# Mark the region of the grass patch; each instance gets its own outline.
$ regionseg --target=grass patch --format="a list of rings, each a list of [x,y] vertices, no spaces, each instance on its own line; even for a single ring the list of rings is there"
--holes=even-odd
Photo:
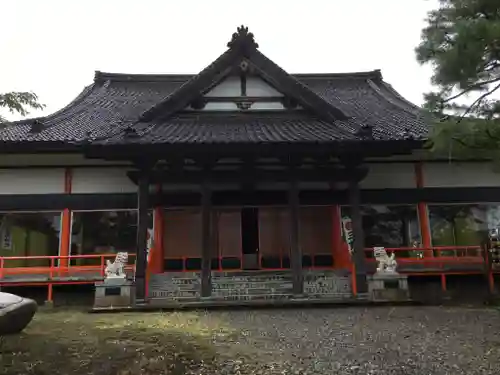
[[[41,374],[91,374],[96,375],[161,374],[212,373],[217,370],[220,363],[236,358],[243,360],[252,357],[252,349],[238,344],[237,339],[239,333],[226,326],[223,322],[200,312],[164,313],[132,313],[99,315],[76,311],[40,311],[25,331],[21,335],[4,337],[0,345],[0,372],[4,375]]]

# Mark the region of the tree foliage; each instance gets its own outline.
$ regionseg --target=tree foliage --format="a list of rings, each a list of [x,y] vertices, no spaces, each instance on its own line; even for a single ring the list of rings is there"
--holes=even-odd
[[[418,61],[422,64],[430,64],[433,68],[432,83],[437,90],[425,95],[425,107],[438,116],[438,122],[434,127],[430,139],[434,150],[482,156],[500,158],[500,0],[440,0],[438,9],[429,12],[425,27],[422,31],[422,40],[416,51]]]
[[[29,109],[43,109],[45,106],[39,103],[37,95],[31,92],[9,92],[11,93],[0,94],[0,108],[5,108],[11,113],[17,113],[23,116],[29,115]],[[0,115],[0,123],[6,121],[6,119]]]

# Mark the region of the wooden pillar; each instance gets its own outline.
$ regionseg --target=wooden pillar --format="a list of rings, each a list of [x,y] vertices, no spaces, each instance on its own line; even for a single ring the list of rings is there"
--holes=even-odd
[[[153,211],[153,234],[152,245],[150,251],[148,265],[148,269],[150,273],[157,274],[163,272],[164,264],[164,227],[165,223],[163,207],[155,207]],[[161,183],[156,189],[158,195],[162,195]]]
[[[137,231],[136,254],[135,280],[136,296],[136,303],[144,303],[146,298],[146,278],[147,256],[148,229],[149,225],[149,217],[148,213],[149,207],[149,170],[142,170],[138,182],[138,220]]]
[[[66,257],[70,255],[71,231],[71,211],[67,208],[65,208],[62,213],[60,233],[60,248],[59,255]],[[71,194],[72,190],[72,171],[69,167],[65,169],[64,184],[64,194]],[[58,263],[61,268],[67,268],[70,263],[68,258],[60,258]]]
[[[432,250],[432,240],[430,230],[430,225],[428,211],[428,205],[424,202],[419,202],[417,205],[419,225],[420,229],[422,243],[422,247],[429,250],[425,251],[424,253],[426,257],[431,257],[435,254]],[[420,189],[424,188],[423,166],[421,162],[415,163],[415,179],[417,188]]]
[[[349,252],[348,247],[343,241],[342,236],[342,228],[341,209],[339,205],[335,205],[331,207],[332,219],[332,254],[334,261],[334,268],[343,269],[350,269],[352,266],[351,257]]]
[[[201,246],[202,254],[201,283],[201,297],[210,297],[212,293],[211,272],[212,249],[211,232],[211,192],[209,182],[204,182],[202,186],[201,196],[202,224]]]
[[[288,199],[290,214],[289,216],[290,220],[289,226],[290,234],[290,260],[292,272],[293,288],[293,294],[298,295],[303,294],[303,281],[302,258],[302,254],[300,245],[299,228],[299,193],[298,184],[296,180],[290,182],[289,193],[289,199]]]
[[[152,273],[157,274],[163,272],[164,260],[164,226],[165,224],[163,208],[161,207],[155,207],[153,213],[154,226],[153,241],[153,245],[150,251],[152,252],[150,255],[150,269]]]
[[[364,234],[362,222],[359,185],[357,181],[351,180],[349,183],[349,201],[353,231],[353,252],[352,257],[355,268],[357,291],[359,293],[367,293],[368,291],[366,265],[364,247]]]

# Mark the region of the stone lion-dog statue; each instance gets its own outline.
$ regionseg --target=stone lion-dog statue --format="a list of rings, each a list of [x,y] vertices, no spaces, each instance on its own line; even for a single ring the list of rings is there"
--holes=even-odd
[[[109,260],[105,260],[107,265],[105,269],[105,274],[106,278],[125,278],[126,276],[124,269],[128,261],[128,252],[117,252],[114,262]]]

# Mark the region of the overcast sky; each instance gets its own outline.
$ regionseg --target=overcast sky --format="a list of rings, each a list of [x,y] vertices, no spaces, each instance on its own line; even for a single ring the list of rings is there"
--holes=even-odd
[[[84,87],[92,82],[95,70],[126,73],[197,73],[221,54],[237,26],[245,23],[253,32],[262,52],[290,73],[317,73],[362,71],[381,69],[385,80],[392,84],[406,98],[417,104],[422,104],[422,94],[430,89],[430,67],[420,67],[415,60],[414,49],[418,44],[427,11],[437,7],[437,0],[256,0],[250,1],[196,0],[170,1],[162,0],[0,0],[0,62],[0,92],[17,91],[35,91],[46,106],[43,115],[56,111],[74,98]],[[8,116],[13,120],[19,116]]]

